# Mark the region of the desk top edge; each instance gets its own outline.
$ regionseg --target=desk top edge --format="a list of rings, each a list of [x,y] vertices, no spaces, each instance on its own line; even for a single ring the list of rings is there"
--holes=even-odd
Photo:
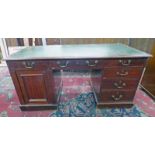
[[[120,58],[145,58],[152,57],[152,55],[145,52],[126,45],[125,44],[117,43],[115,44],[88,44],[68,45],[57,45],[29,47],[23,49],[11,55],[7,58],[4,60],[34,60],[39,59],[37,60],[44,59],[90,59],[101,59]],[[96,52],[96,53],[93,52],[97,51]]]

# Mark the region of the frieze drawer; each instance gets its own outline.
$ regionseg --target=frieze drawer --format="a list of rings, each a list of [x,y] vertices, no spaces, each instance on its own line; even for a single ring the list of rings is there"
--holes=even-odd
[[[43,69],[47,69],[49,66],[49,61],[45,61],[31,60],[23,60],[21,61],[12,61],[8,62],[9,67],[16,70],[16,69],[29,70],[38,69],[36,70],[40,69],[38,70]]]
[[[144,67],[146,62],[146,59],[136,59],[130,58],[132,59],[127,58],[129,59],[113,59],[109,60],[111,59],[107,60],[103,60],[104,67],[115,66],[124,66],[122,67],[133,66]]]

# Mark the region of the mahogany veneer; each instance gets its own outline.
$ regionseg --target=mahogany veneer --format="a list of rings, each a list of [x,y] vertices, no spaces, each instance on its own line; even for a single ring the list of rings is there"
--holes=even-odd
[[[13,81],[20,101],[22,110],[41,109],[56,108],[60,98],[60,93],[62,89],[63,85],[61,78],[61,74],[63,70],[68,70],[72,69],[77,70],[82,70],[87,69],[91,71],[92,77],[90,83],[94,92],[96,99],[98,105],[131,105],[137,88],[142,76],[146,63],[147,58],[151,56],[151,55],[133,48],[126,46],[122,44],[101,44],[97,45],[56,45],[45,47],[32,47],[24,49],[18,52],[13,54],[6,59],[7,64]],[[100,78],[94,78],[95,71],[100,71]]]

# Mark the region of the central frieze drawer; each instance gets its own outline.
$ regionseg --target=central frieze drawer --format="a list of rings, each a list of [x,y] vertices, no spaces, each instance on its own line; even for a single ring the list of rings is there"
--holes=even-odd
[[[102,81],[102,85],[101,89],[103,90],[108,89],[121,89],[119,90],[124,89],[136,89],[136,88],[138,84],[138,80],[132,80],[124,79],[118,78],[120,79],[107,79]]]
[[[134,97],[135,93],[135,92],[134,90],[130,91],[124,91],[126,90],[122,91],[124,90],[120,91],[122,90],[118,91],[112,90],[108,91],[102,90],[101,96],[100,97],[103,102],[119,102],[128,101],[132,101]]]
[[[84,59],[86,60],[54,60],[50,62],[50,66],[53,68],[63,69],[72,67],[72,68],[76,67],[75,68],[83,69],[80,67],[89,68],[103,68],[103,62],[102,60],[92,59],[88,60]]]
[[[134,78],[139,79],[142,73],[143,69],[144,68],[132,67],[115,67],[111,68],[104,68],[103,79],[112,78],[120,77],[129,78]]]

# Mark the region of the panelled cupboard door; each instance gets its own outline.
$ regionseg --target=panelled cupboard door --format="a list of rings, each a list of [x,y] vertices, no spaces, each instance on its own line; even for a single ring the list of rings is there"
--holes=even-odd
[[[50,86],[49,88],[50,77],[49,77],[47,72],[43,71],[16,71],[16,73],[23,96],[26,105],[27,104],[48,104],[51,100],[52,102],[52,95],[50,95]]]

